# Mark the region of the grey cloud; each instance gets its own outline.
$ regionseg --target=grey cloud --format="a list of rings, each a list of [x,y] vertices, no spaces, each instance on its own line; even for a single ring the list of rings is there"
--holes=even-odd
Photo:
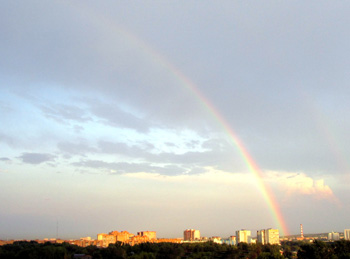
[[[16,139],[8,135],[0,133],[0,142],[5,143],[10,146],[15,146],[17,145],[16,140]]]
[[[126,112],[119,108],[118,104],[109,104],[95,101],[89,105],[91,105],[91,111],[94,115],[103,120],[108,124],[112,126],[124,128],[128,128],[143,132],[147,131],[151,125],[150,122],[142,118],[139,118],[129,112]]]
[[[2,157],[1,156],[0,161],[10,162],[12,160],[6,157]]]
[[[12,105],[5,103],[0,103],[0,110],[5,113],[5,112],[8,113],[15,111],[15,110]]]
[[[74,125],[73,128],[75,132],[79,134],[79,133],[83,132],[84,128],[84,127],[78,125]]]
[[[185,174],[189,173],[192,170],[189,168],[181,165],[167,165],[163,167],[156,167],[155,172],[160,174],[163,175],[167,175],[171,176]]]
[[[121,142],[116,142],[106,141],[102,140],[98,141],[96,148],[85,139],[81,139],[75,142],[63,141],[58,143],[57,147],[62,154],[68,158],[77,155],[85,156],[89,154],[113,154],[125,156],[133,158],[146,158],[151,156],[149,153],[152,148],[155,148],[151,143],[147,142],[140,142],[133,145],[129,145],[125,143]]]
[[[60,152],[69,157],[75,155],[81,155],[83,156],[89,153],[93,153],[97,152],[97,149],[89,145],[87,141],[85,140],[79,140],[81,141],[77,141],[77,143],[69,142],[67,141],[58,143],[57,146]]]
[[[65,123],[66,120],[81,122],[85,122],[92,119],[86,114],[85,110],[82,109],[76,106],[71,105],[59,104],[52,104],[48,105],[44,105],[40,106],[40,108],[46,117],[53,119],[61,123]]]
[[[342,118],[347,118],[349,109],[349,34],[349,5],[345,2],[331,3],[323,1],[302,6],[295,2],[287,2],[277,6],[271,1],[266,1],[257,8],[244,3],[225,2],[221,7],[208,3],[202,8],[195,8],[192,1],[183,6],[171,5],[171,12],[164,6],[156,8],[138,8],[125,2],[126,8],[112,8],[116,17],[108,17],[117,24],[113,30],[107,30],[102,21],[91,19],[77,8],[56,2],[23,3],[19,6],[12,1],[5,1],[0,11],[0,33],[4,39],[0,44],[1,59],[0,64],[1,77],[19,80],[13,86],[23,90],[28,81],[32,82],[31,89],[43,83],[49,88],[57,86],[87,95],[96,94],[109,98],[109,103],[96,103],[89,106],[89,112],[111,126],[128,128],[143,132],[155,125],[178,128],[188,127],[195,130],[222,131],[222,127],[209,114],[200,100],[187,88],[190,82],[181,80],[181,70],[198,85],[198,92],[207,98],[210,105],[216,106],[217,110],[233,128],[260,164],[270,168],[278,163],[278,167],[295,168],[314,168],[315,164],[330,164],[335,161],[324,159],[328,154],[316,155],[324,146],[325,137],[317,133],[317,119],[308,109],[311,102],[316,103],[316,111],[331,121],[336,136],[343,141],[349,135],[340,131],[350,128],[348,121],[342,122]],[[189,153],[185,157],[168,154],[152,155],[141,149],[125,147],[126,154],[157,161],[161,158],[171,161],[197,161],[201,155],[209,161],[220,161],[221,154],[199,154]],[[74,111],[68,114],[59,109],[52,110],[46,106],[46,115],[57,119],[61,117],[81,121],[88,119],[87,115]],[[81,5],[93,14],[106,13],[107,4],[102,6],[89,2],[85,2]],[[125,103],[143,115],[139,117],[120,108]],[[14,139],[0,137],[2,142],[14,146]],[[206,18],[209,9],[217,19],[209,22]],[[154,50],[148,51],[146,45],[141,45],[144,38]],[[293,140],[297,148],[289,148],[288,140]],[[346,157],[349,152],[346,147],[341,149]],[[134,33],[134,42],[126,36]],[[167,60],[161,61],[163,55],[171,64],[167,68]],[[337,118],[337,123],[332,123],[333,118]],[[164,23],[154,22],[164,19]],[[171,69],[180,71],[174,74]],[[195,10],[195,14],[186,10]]]
[[[176,147],[176,144],[169,142],[165,142],[164,144],[170,147]]]
[[[138,163],[116,162],[107,162],[99,160],[81,160],[83,161],[72,163],[75,167],[81,167],[97,169],[103,169],[111,171],[117,173],[117,174],[130,173],[146,172],[147,173],[158,173],[164,175],[176,175],[181,174],[186,172],[187,170],[179,166],[172,165],[170,166],[155,166],[150,163]]]
[[[151,156],[150,150],[154,147],[151,143],[138,143],[141,145],[133,145],[131,146],[125,143],[120,142],[100,141],[99,140],[98,146],[101,153],[112,154],[118,154],[131,157],[138,158],[147,158]]]
[[[11,4],[7,4],[6,11],[0,12],[3,21],[2,34],[6,40],[1,43],[3,57],[0,62],[1,71],[6,75],[25,81],[29,79],[33,82],[59,85],[65,88],[77,90],[82,93],[103,93],[116,103],[112,105],[103,105],[92,107],[95,115],[105,119],[107,123],[116,126],[133,128],[140,131],[148,130],[150,122],[160,120],[173,127],[179,127],[178,121],[189,125],[198,122],[203,126],[203,120],[199,118],[204,115],[197,102],[185,87],[179,87],[179,79],[168,69],[153,61],[152,51],[145,51],[134,41],[120,30],[106,31],[104,24],[96,23],[73,6],[69,9],[65,4],[51,3],[41,3],[35,8],[30,4],[21,7]],[[145,118],[138,118],[127,112],[118,109],[118,103],[124,103],[143,113]],[[57,116],[67,116],[76,118],[76,114],[65,113],[61,110],[48,110],[44,111],[57,120]],[[80,13],[78,21],[76,12]],[[86,31],[87,23],[90,29]],[[87,3],[86,8],[90,8]]]
[[[117,154],[132,158],[133,159],[141,159],[149,163],[162,164],[174,164],[182,168],[188,168],[210,166],[220,170],[225,170],[229,172],[233,172],[241,170],[243,165],[241,156],[236,152],[234,147],[231,146],[225,141],[216,140],[204,142],[203,145],[208,150],[200,152],[187,152],[183,154],[178,154],[166,152],[156,153],[152,153],[149,149],[136,146],[130,146],[124,143],[116,142],[100,141],[98,145],[100,153],[113,154]],[[193,170],[194,173],[196,170]]]
[[[195,148],[199,146],[200,144],[200,142],[195,140],[193,140],[191,141],[186,144],[189,148]]]
[[[55,156],[50,154],[44,153],[23,153],[22,155],[18,157],[18,158],[22,160],[23,163],[34,164],[39,164],[50,161],[54,161],[55,157]]]

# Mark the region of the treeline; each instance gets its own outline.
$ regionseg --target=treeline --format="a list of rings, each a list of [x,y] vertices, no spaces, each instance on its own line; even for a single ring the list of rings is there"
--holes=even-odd
[[[182,244],[168,243],[144,243],[133,246],[117,243],[105,248],[99,248],[95,246],[83,247],[67,244],[69,243],[57,244],[49,243],[39,244],[33,241],[29,242],[19,241],[9,245],[0,246],[0,258],[13,259],[21,258],[40,259],[66,259],[74,258],[74,254],[82,254],[89,255],[96,259],[102,258],[119,259],[129,258],[134,259],[160,259],[185,258],[190,259],[221,258],[234,259],[238,258],[261,259],[276,259],[289,258],[312,259],[350,259],[350,241],[339,241],[328,243],[316,240],[312,243],[298,242],[284,242],[280,245],[271,245],[251,244],[241,243],[237,246],[233,246],[224,244],[217,244],[212,242],[200,243],[186,243]]]

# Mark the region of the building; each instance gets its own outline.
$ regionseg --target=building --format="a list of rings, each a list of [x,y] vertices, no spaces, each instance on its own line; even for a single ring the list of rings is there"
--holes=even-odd
[[[280,244],[279,234],[279,230],[277,229],[272,229],[270,228],[265,230],[266,236],[266,244]]]
[[[232,245],[236,245],[236,238],[237,237],[233,236],[228,237],[230,238],[222,239],[222,243],[225,244]]]
[[[261,243],[262,244],[279,244],[280,242],[279,235],[279,231],[278,229],[274,229],[268,228],[270,229],[265,229],[257,231],[257,242]]]
[[[130,239],[135,235],[131,233],[130,233],[127,231],[123,231],[119,232],[117,231],[116,231],[109,232],[109,235],[112,235],[116,237],[116,240],[117,242],[128,243]]]
[[[108,234],[102,233],[101,233],[97,235],[97,246],[104,247],[104,248],[109,246],[109,244],[115,244],[117,240],[116,237],[116,236]]]
[[[274,229],[268,228],[270,229],[265,229],[257,231],[257,242],[261,243],[262,244],[278,244],[280,243],[279,236],[279,231],[278,229]]]
[[[345,229],[344,232],[344,239],[346,240],[350,240],[350,229]]]
[[[237,244],[242,242],[247,243],[251,243],[251,231],[249,230],[245,230],[244,229],[236,231],[236,242]]]
[[[266,244],[266,230],[258,230],[257,233],[257,242],[262,244]]]
[[[328,233],[328,240],[331,241],[336,241],[340,239],[340,237],[339,233],[335,232],[330,232],[332,233]]]
[[[159,238],[161,239],[157,239],[157,243],[181,243],[182,241],[182,239],[180,238]]]
[[[214,236],[208,239],[214,243],[221,244],[222,244],[222,240],[221,237],[217,236]]]
[[[137,232],[137,235],[143,237],[143,236],[147,236],[150,240],[154,240],[157,239],[156,236],[156,231],[140,231],[142,232]]]
[[[198,230],[190,229],[186,229],[184,232],[184,241],[191,241],[200,240],[200,231]]]

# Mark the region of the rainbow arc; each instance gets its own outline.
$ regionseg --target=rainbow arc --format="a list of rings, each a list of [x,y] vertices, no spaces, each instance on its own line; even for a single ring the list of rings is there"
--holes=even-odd
[[[87,6],[79,5],[75,2],[69,2],[69,7],[74,7],[83,15],[85,15],[88,20],[104,29],[108,29],[110,34],[120,35],[138,50],[142,51],[145,56],[149,57],[151,62],[154,62],[168,71],[176,78],[181,85],[189,90],[200,102],[211,115],[222,127],[229,137],[234,146],[235,146],[250,172],[254,175],[264,199],[267,204],[280,232],[281,230],[281,235],[288,235],[288,230],[280,209],[279,205],[273,193],[269,187],[264,181],[262,172],[243,144],[227,121],[213,104],[206,97],[193,82],[171,63],[143,41],[138,38],[130,32],[123,29],[117,24],[104,15],[100,15],[94,10],[88,8]]]

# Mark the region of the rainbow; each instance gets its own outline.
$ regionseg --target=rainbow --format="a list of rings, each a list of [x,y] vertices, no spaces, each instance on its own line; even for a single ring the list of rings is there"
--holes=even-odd
[[[199,90],[197,86],[193,83],[182,73],[175,67],[165,59],[160,59],[158,56],[158,60],[161,60],[163,65],[167,67],[176,77],[180,82],[192,92],[195,97],[199,99],[201,104],[207,109],[212,116],[223,128],[229,136],[231,141],[237,149],[239,153],[246,165],[249,170],[254,176],[256,180],[260,190],[264,198],[270,209],[271,214],[278,226],[278,229],[281,230],[281,235],[288,235],[288,229],[283,217],[282,213],[273,193],[267,184],[264,183],[263,176],[262,172],[247,150],[244,145],[233,130],[227,121],[218,110]]]
[[[281,235],[286,235],[289,233],[278,203],[268,185],[264,183],[262,171],[259,168],[243,144],[237,136],[227,121],[218,110],[190,79],[186,76],[163,56],[134,35],[122,28],[120,26],[104,15],[98,15],[95,10],[90,9],[86,6],[80,5],[78,6],[76,2],[69,2],[69,7],[75,7],[80,14],[86,16],[87,20],[94,18],[93,21],[94,25],[99,24],[102,28],[107,29],[109,33],[114,31],[114,35],[122,35],[124,40],[126,40],[137,49],[142,51],[143,54],[146,55],[149,60],[169,71],[178,81],[181,85],[189,90],[200,102],[208,112],[223,128],[230,138],[231,141],[238,151],[250,172],[254,175],[260,190],[270,210],[271,214],[275,221],[279,230],[281,231]]]

